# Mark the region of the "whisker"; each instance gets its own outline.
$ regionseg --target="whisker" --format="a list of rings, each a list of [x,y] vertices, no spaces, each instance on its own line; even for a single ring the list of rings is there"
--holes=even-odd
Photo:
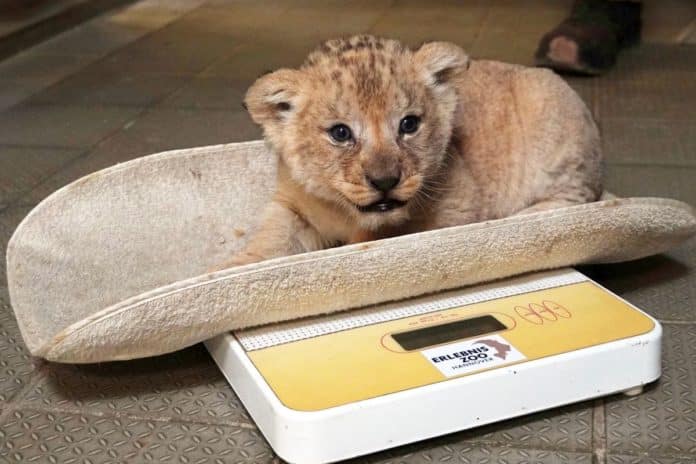
[[[454,188],[445,184],[437,185],[427,184],[423,184],[422,188],[433,192],[440,191],[450,191]]]
[[[416,201],[416,204],[424,215],[430,214],[429,213],[425,200],[421,197],[417,196],[415,197]]]
[[[427,193],[439,196],[440,197],[455,190],[453,187],[439,187],[427,186],[423,186],[421,190]]]
[[[428,179],[422,182],[425,185],[432,185],[439,186],[450,185],[446,182],[440,181],[438,181],[434,179]]]
[[[427,192],[425,191],[421,191],[421,194],[428,199],[432,201],[435,201],[435,198]]]

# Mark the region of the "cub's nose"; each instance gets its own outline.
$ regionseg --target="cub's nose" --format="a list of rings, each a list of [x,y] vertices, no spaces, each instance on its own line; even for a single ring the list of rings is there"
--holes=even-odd
[[[379,178],[374,178],[367,176],[368,181],[373,187],[379,191],[386,193],[397,185],[400,181],[400,177],[394,176],[385,177]]]

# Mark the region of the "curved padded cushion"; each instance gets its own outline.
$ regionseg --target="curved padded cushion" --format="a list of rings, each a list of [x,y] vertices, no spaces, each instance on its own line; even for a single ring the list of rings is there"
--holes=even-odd
[[[7,257],[10,298],[25,341],[32,354],[56,361],[81,363],[142,357],[176,350],[232,329],[363,306],[471,284],[535,270],[579,264],[623,261],[663,252],[696,232],[696,220],[689,205],[671,200],[650,198],[616,199],[291,256],[208,274],[204,271],[227,258],[244,244],[270,195],[274,184],[275,159],[259,141],[168,152],[141,158],[91,174],[59,190],[36,207],[19,226],[9,244]]]

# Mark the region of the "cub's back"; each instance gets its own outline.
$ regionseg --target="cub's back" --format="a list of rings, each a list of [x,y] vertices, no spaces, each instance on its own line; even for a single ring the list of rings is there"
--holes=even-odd
[[[582,100],[560,77],[548,70],[490,61],[472,61],[471,66],[458,83],[460,100],[454,137],[458,154],[453,163],[465,165],[477,187],[485,214],[484,219],[507,216],[565,191],[589,201],[596,199],[601,191],[600,179],[601,151],[598,131],[591,114]],[[453,168],[454,173],[463,171]]]

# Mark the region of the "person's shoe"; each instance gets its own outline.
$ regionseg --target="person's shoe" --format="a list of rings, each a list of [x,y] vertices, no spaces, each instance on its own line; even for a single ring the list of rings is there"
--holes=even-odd
[[[620,49],[638,42],[640,38],[642,4],[631,1],[577,0],[574,5],[570,16],[542,38],[535,54],[536,66],[548,67],[558,71],[591,75],[600,74],[612,67],[615,63]]]

